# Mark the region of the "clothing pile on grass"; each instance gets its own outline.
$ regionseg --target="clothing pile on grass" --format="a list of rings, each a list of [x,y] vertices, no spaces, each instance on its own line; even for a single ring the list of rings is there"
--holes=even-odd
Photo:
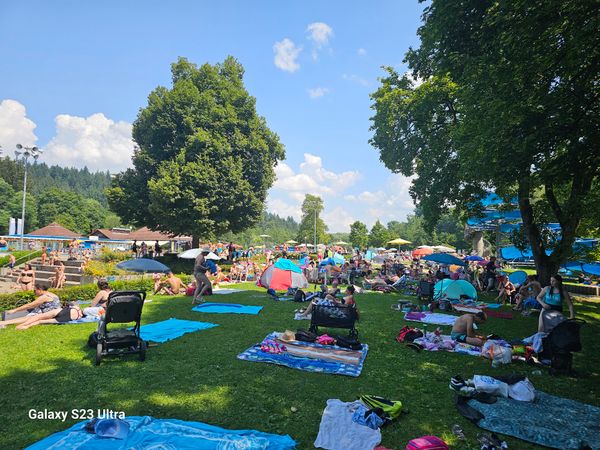
[[[380,445],[382,438],[382,430],[388,424],[395,420],[401,420],[400,416],[404,411],[401,401],[388,399],[373,395],[361,395],[357,401],[347,402],[337,399],[329,399],[323,412],[317,437],[314,443],[314,447],[329,450],[388,450]],[[434,436],[424,436],[412,440],[406,445],[406,450],[431,449],[450,449],[445,442]],[[434,447],[434,443],[438,445]]]
[[[546,447],[567,450],[600,449],[600,408],[594,406],[555,396],[536,390],[525,375],[497,376],[474,375],[470,380],[457,376],[451,378],[449,387],[456,392],[455,405],[459,413],[483,429],[499,434],[511,436]]]
[[[353,338],[342,336],[330,336],[326,334],[318,335],[309,331],[301,330],[294,332],[287,330],[283,333],[277,332],[270,333],[261,341],[238,355],[238,359],[254,362],[270,363],[306,371],[344,375],[357,377],[361,373],[368,350],[368,346]]]

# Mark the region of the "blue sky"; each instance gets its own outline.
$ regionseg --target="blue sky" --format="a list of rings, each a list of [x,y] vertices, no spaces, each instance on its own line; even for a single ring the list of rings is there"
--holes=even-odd
[[[325,202],[324,218],[332,231],[347,231],[350,221],[361,220],[370,225],[378,218],[385,222],[403,219],[413,208],[407,191],[410,181],[389,172],[379,161],[378,153],[368,143],[371,112],[369,94],[376,89],[382,65],[391,65],[402,71],[407,69],[401,62],[408,47],[418,45],[416,33],[423,7],[416,1],[394,1],[366,2],[330,1],[234,1],[206,2],[122,1],[88,2],[75,1],[3,2],[0,8],[0,56],[3,68],[0,72],[0,144],[11,153],[16,143],[35,144],[45,149],[45,162],[118,172],[130,164],[130,125],[152,89],[170,83],[170,64],[182,55],[196,63],[219,62],[231,54],[245,66],[245,83],[250,93],[257,98],[257,109],[286,146],[287,159],[277,168],[278,180],[269,193],[268,208],[274,212],[299,218],[301,199],[306,192],[321,194]]]

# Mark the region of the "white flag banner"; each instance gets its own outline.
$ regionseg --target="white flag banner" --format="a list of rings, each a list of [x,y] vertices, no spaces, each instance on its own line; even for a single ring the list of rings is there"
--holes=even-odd
[[[17,233],[15,234],[19,235],[23,234],[23,222],[21,218],[17,219]]]
[[[16,219],[11,217],[9,221],[9,235],[15,235],[16,233]]]

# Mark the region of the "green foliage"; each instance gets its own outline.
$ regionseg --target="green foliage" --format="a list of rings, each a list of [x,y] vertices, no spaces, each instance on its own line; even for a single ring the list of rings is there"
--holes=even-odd
[[[11,251],[10,253],[16,258],[17,264],[21,264],[25,262],[25,260],[31,260],[41,256],[41,251],[22,250],[24,251]],[[0,267],[4,267],[7,266],[10,260],[9,256],[0,257]],[[25,256],[29,257],[22,260]]]
[[[86,169],[63,168],[56,166],[49,167],[44,164],[29,165],[28,172],[25,226],[25,231],[29,232],[39,227],[45,226],[52,222],[56,222],[74,231],[84,235],[96,228],[112,228],[121,224],[120,218],[108,210],[104,190],[109,186],[110,176],[106,173],[98,173],[92,174]],[[20,218],[22,209],[22,194],[23,172],[22,164],[3,157],[0,161],[0,234],[8,234],[8,222],[10,217]]]
[[[386,247],[387,243],[390,239],[390,234],[386,227],[378,220],[377,220],[373,226],[369,234],[368,239],[369,246],[374,247]]]
[[[367,226],[363,223],[359,221],[356,221],[350,225],[350,232],[349,239],[353,247],[362,249],[366,247],[368,243],[369,239],[369,234]]]
[[[139,147],[133,158],[134,167],[116,176],[108,192],[109,202],[115,212],[129,222],[178,234],[192,234],[196,240],[200,237],[211,239],[227,231],[238,232],[255,225],[261,218],[267,191],[274,181],[274,165],[285,156],[277,135],[268,128],[265,119],[256,113],[255,99],[249,95],[243,84],[244,67],[231,56],[223,62],[215,65],[205,64],[199,67],[182,58],[172,65],[172,88],[158,87],[148,96],[148,105],[140,110],[133,128],[133,136]]]
[[[379,150],[383,163],[392,170],[414,178],[411,194],[422,211],[429,231],[449,207],[456,207],[458,212],[465,213],[473,202],[492,189],[505,198],[517,195],[526,234],[543,281],[568,258],[580,223],[598,213],[589,204],[590,195],[599,179],[600,157],[597,147],[600,137],[597,121],[600,99],[599,71],[600,63],[600,21],[596,2],[552,0],[544,2],[497,2],[472,0],[457,3],[435,0],[425,9],[423,26],[419,29],[420,47],[409,51],[405,59],[413,71],[423,82],[417,87],[407,75],[402,76],[389,67],[379,89],[373,94],[372,143]],[[540,226],[547,215],[562,226],[562,239],[546,243]],[[554,249],[549,257],[545,252],[547,247]],[[539,191],[543,200],[533,201]]]
[[[282,218],[275,214],[264,212],[260,221],[253,227],[247,230],[237,233],[230,232],[222,234],[218,239],[222,242],[234,242],[242,245],[245,247],[260,245],[264,243],[281,243],[291,239],[295,239],[298,233],[299,225],[292,217]],[[269,238],[261,238],[263,234],[269,235]]]
[[[328,228],[320,215],[324,208],[323,200],[319,196],[308,194],[306,194],[302,205],[302,217],[295,241],[313,243],[316,233],[316,239],[317,243],[325,243],[329,241]]]

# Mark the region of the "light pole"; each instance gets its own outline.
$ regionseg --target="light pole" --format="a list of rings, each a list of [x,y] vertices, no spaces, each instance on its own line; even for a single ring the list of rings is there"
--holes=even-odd
[[[317,250],[317,246],[316,229],[316,223],[317,211],[315,207],[314,214],[314,249],[315,253]]]
[[[42,150],[35,146],[31,147],[24,146],[20,144],[16,145],[17,150],[15,150],[15,156],[18,161],[20,156],[24,166],[24,174],[23,191],[22,206],[21,227],[20,247],[22,251],[24,248],[24,241],[25,219],[26,197],[27,177],[28,161],[31,156],[34,160],[35,163],[42,153]]]

